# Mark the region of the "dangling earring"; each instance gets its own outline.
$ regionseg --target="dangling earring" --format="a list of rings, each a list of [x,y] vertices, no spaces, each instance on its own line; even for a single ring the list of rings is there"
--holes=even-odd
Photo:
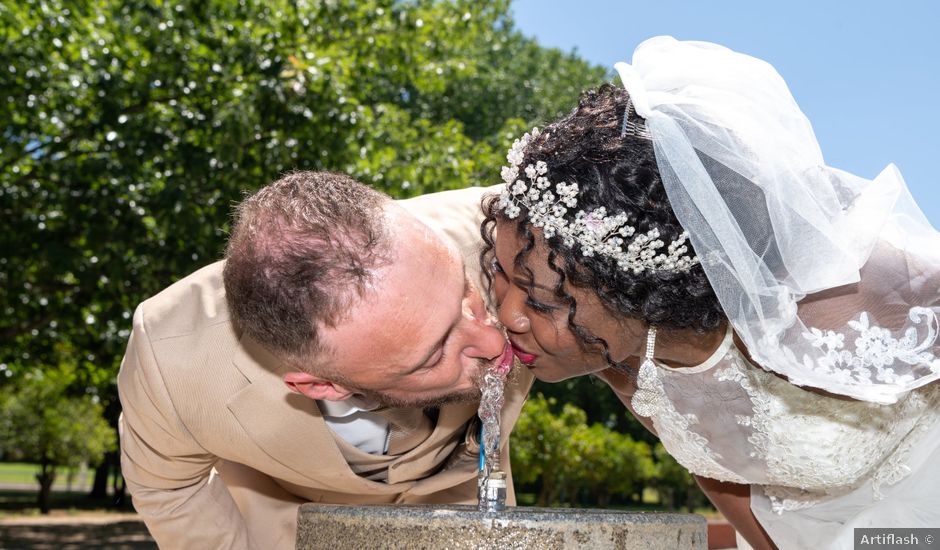
[[[646,348],[645,359],[641,366],[641,370],[648,362],[651,366],[656,367],[652,363],[654,355],[656,335],[657,333],[656,327],[651,325],[648,330],[646,344]]]
[[[631,405],[636,414],[650,418],[660,412],[667,398],[658,375],[657,369],[653,359],[655,347],[656,329],[653,325],[648,328],[645,358],[640,367],[637,379],[637,389],[631,401]]]

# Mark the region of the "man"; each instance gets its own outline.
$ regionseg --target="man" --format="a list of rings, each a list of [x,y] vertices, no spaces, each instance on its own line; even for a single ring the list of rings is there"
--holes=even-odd
[[[122,406],[122,468],[135,505],[157,542],[164,548],[293,548],[298,504],[305,502],[352,503],[474,503],[476,498],[478,376],[504,352],[505,338],[494,325],[476,288],[480,270],[476,256],[481,189],[444,193],[397,203],[344,175],[298,171],[257,192],[240,205],[224,262],[215,263],[176,283],[137,307],[132,335],[118,380]],[[505,443],[533,378],[526,370],[508,385],[501,440]],[[502,467],[508,471],[508,452],[504,444]],[[465,244],[459,251],[450,240]]]

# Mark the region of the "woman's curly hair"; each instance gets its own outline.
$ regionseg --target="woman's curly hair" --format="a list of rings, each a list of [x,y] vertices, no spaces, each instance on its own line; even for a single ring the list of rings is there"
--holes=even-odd
[[[579,188],[577,210],[588,212],[603,205],[610,214],[625,213],[638,235],[657,227],[662,241],[675,241],[683,231],[671,207],[657,167],[652,142],[628,135],[621,137],[621,126],[629,96],[623,88],[607,84],[582,94],[579,104],[570,114],[545,128],[526,147],[521,167],[541,161],[547,162],[549,182],[577,182]],[[615,260],[602,256],[583,256],[578,245],[568,248],[557,235],[549,239],[549,267],[561,277],[554,290],[556,297],[568,307],[568,326],[584,345],[599,346],[610,365],[618,365],[609,355],[607,343],[574,322],[577,302],[565,289],[565,284],[594,289],[611,314],[637,319],[661,328],[692,329],[703,332],[718,329],[725,316],[701,266],[697,264],[687,272],[647,271],[637,274],[619,269]],[[494,231],[497,222],[514,223],[524,245],[514,260],[514,269],[532,278],[526,260],[536,243],[525,207],[520,205],[521,213],[511,221],[498,207],[493,196],[482,205],[486,216],[481,228],[484,245],[481,261],[489,287],[493,281]],[[573,218],[573,210],[566,217]]]

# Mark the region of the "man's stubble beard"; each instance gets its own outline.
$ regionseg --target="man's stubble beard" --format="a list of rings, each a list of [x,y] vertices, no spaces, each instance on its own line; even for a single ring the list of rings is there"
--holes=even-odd
[[[354,390],[364,399],[378,404],[385,407],[406,408],[438,408],[447,404],[462,403],[479,403],[482,393],[481,387],[484,373],[493,366],[491,361],[479,360],[476,372],[472,377],[473,388],[440,396],[410,400],[397,398],[386,393],[366,390]],[[515,378],[518,368],[512,368],[507,376],[507,385]]]
[[[438,408],[448,404],[461,403],[474,403],[479,401],[481,397],[481,391],[478,387],[432,398],[426,398],[410,400],[401,399],[379,392],[373,392],[363,391],[359,394],[365,399],[377,403],[382,407],[403,408],[421,408],[425,409]]]

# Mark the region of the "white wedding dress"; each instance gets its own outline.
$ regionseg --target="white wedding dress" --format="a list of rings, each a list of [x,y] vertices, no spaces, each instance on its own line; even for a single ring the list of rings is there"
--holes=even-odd
[[[696,367],[674,368],[648,362],[641,367],[632,399],[618,392],[638,415],[650,418],[666,450],[692,473],[713,479],[751,485],[751,506],[756,517],[780,549],[853,549],[853,527],[940,527],[940,383],[929,384],[906,393],[896,403],[885,405],[807,391],[751,363],[735,345],[730,327],[721,345],[706,362]],[[861,283],[807,297],[799,304],[802,321],[814,324],[805,338],[820,339],[819,346],[829,346],[845,360],[884,369],[910,355],[913,348],[925,360],[936,360],[936,332],[905,333],[911,319],[940,301],[937,269],[929,269],[890,246],[881,245],[861,271]],[[832,333],[829,326],[851,326],[854,334]]]

